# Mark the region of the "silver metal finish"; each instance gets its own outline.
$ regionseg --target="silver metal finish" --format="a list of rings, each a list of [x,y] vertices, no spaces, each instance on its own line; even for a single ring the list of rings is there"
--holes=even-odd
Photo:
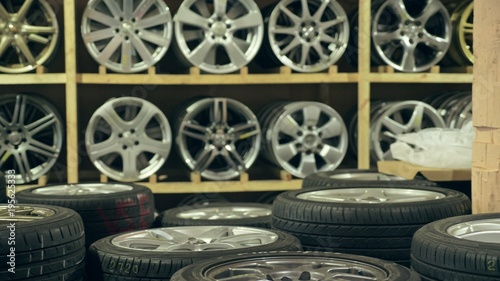
[[[330,177],[331,179],[342,180],[346,180],[367,181],[397,181],[404,180],[406,179],[396,176],[389,175],[373,172],[368,172],[364,173],[347,173],[332,175]]]
[[[456,224],[452,226],[447,229],[447,233],[458,238],[477,242],[492,243],[500,244],[500,217],[495,219],[475,220],[467,222]]]
[[[330,189],[300,193],[297,198],[310,201],[319,202],[334,202],[357,203],[369,204],[390,203],[405,203],[427,201],[439,199],[445,197],[445,194],[431,191],[401,188],[341,188],[339,189]]]
[[[27,183],[35,180],[49,172],[56,162],[62,147],[64,133],[61,118],[55,107],[47,101],[32,95],[18,94],[2,94],[0,97],[0,167],[2,170],[13,169],[17,172],[15,178],[17,184]]]
[[[176,215],[179,218],[195,220],[219,220],[251,218],[267,216],[271,215],[272,212],[270,208],[244,207],[228,206],[226,207],[214,207],[198,208],[186,211],[181,212]]]
[[[387,105],[379,115],[373,118],[371,126],[371,140],[372,158],[379,160],[388,160],[393,158],[390,149],[390,144],[395,143],[394,135],[405,133],[417,132],[424,128],[437,127],[446,127],[444,121],[438,112],[431,106],[425,103],[418,101],[405,101]]]
[[[219,226],[190,226],[186,227],[159,228],[126,233],[113,238],[112,243],[119,247],[141,251],[168,252],[187,252],[210,251],[218,251],[249,248],[251,247],[269,244],[277,241],[278,235],[272,232],[263,229],[243,227]]]
[[[373,17],[372,28],[372,39],[375,50],[378,55],[384,62],[400,71],[409,72],[418,72],[426,70],[438,63],[445,55],[451,43],[451,23],[449,15],[444,5],[438,0],[414,1],[410,2],[401,0],[387,0],[380,5]]]
[[[13,73],[22,73],[31,71],[46,62],[54,53],[58,42],[59,30],[58,24],[56,16],[51,7],[45,0],[10,0],[0,2],[0,72]]]
[[[30,206],[21,206],[17,205],[11,208],[7,205],[2,205],[0,208],[0,225],[5,224],[9,224],[13,222],[27,222],[39,220],[49,217],[55,214],[54,211],[47,208]]]
[[[96,168],[103,173],[113,179],[121,181],[135,181],[147,178],[156,172],[164,163],[169,155],[172,139],[170,126],[168,121],[160,109],[153,104],[143,99],[132,97],[123,97],[121,98],[113,98],[96,110],[90,120],[85,133],[85,140],[88,156]]]
[[[300,0],[281,0],[273,10],[268,20],[268,27],[267,34],[271,48],[276,57],[285,65],[299,72],[315,72],[324,70],[338,61],[346,49],[349,38],[349,26],[346,14],[342,7],[337,1],[323,0],[314,0],[310,1]]]
[[[97,183],[95,184],[70,184],[53,186],[49,186],[37,188],[31,191],[32,193],[43,196],[44,195],[51,195],[72,196],[89,195],[112,194],[122,192],[129,191],[133,189],[131,186],[119,184],[103,183]]]
[[[127,73],[140,72],[157,63],[165,54],[170,44],[172,36],[172,19],[169,9],[163,0],[90,0],[84,12],[81,25],[82,36],[88,51],[97,62],[116,72]]]
[[[311,256],[281,256],[276,252],[276,257],[250,258],[242,260],[217,264],[204,271],[204,277],[213,280],[225,280],[229,281],[252,280],[284,280],[288,281],[311,280],[330,280],[349,281],[388,280],[388,274],[384,269],[363,262],[339,258],[309,257]]]
[[[184,0],[174,17],[175,27],[175,41],[181,53],[189,63],[208,73],[228,73],[236,71],[250,62],[258,52],[263,38],[263,21],[259,8],[253,0],[227,0],[222,1],[200,0]]]
[[[294,102],[286,104],[279,104],[275,107],[269,108],[262,118],[262,125],[265,129],[265,147],[264,156],[293,175],[302,178],[319,171],[331,171],[338,167],[346,154],[348,143],[347,131],[341,116],[332,108],[324,104],[316,102]]]
[[[243,104],[235,100],[224,98],[206,98],[195,102],[184,109],[178,121],[176,142],[178,150],[188,167],[194,171],[201,172],[201,176],[213,180],[225,180],[237,177],[241,171],[248,170],[257,157],[260,148],[261,132],[257,118],[250,109]]]

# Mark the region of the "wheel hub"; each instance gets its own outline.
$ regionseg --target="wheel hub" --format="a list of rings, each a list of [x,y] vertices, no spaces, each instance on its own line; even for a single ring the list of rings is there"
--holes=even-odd
[[[198,245],[207,244],[206,242],[200,239],[198,239],[194,237],[190,237],[186,243],[187,244],[194,245]]]
[[[212,32],[214,36],[219,37],[225,36],[227,31],[227,26],[222,22],[218,21],[213,24],[211,28],[211,32]]]
[[[21,29],[19,24],[16,22],[9,22],[6,26],[5,30],[7,34],[17,34],[19,33]]]
[[[417,42],[419,38],[422,38],[423,36],[424,27],[422,26],[420,22],[416,21],[417,22],[409,21],[411,22],[406,22],[403,27],[401,33],[402,36],[407,39],[405,43],[413,44]]]
[[[122,22],[121,27],[121,31],[127,34],[132,34],[134,29],[134,24],[130,22],[126,21],[124,22]]]
[[[314,22],[309,22],[311,23],[304,23],[300,26],[302,26],[302,28],[299,34],[304,41],[310,42],[314,40],[318,35],[319,33],[316,27]]]
[[[17,132],[12,132],[8,137],[8,141],[14,145],[18,145],[21,144],[23,138],[21,134]]]
[[[122,144],[123,148],[123,149],[127,149],[129,147],[133,147],[134,145],[138,145],[139,143],[138,139],[135,133],[129,132],[124,132],[122,135],[120,143]]]

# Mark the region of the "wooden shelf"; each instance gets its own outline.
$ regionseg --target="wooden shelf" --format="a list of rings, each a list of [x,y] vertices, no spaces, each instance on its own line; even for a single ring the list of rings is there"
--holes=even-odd
[[[472,83],[473,78],[473,74],[461,73],[370,73],[369,78],[370,82],[375,83]]]
[[[64,84],[67,82],[66,73],[54,73],[56,74],[48,73],[43,74],[0,74],[1,85],[12,85],[35,84]]]

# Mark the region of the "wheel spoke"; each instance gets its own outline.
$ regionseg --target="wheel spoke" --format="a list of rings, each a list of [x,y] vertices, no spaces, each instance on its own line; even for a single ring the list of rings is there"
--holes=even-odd
[[[246,15],[232,21],[231,24],[231,29],[233,30],[237,30],[250,28],[257,27],[261,24],[262,20],[262,18],[260,14],[255,12],[251,12]]]
[[[0,58],[4,54],[6,49],[10,46],[11,42],[12,42],[10,38],[6,36],[1,36],[0,39]]]
[[[25,0],[24,2],[17,13],[14,17],[14,21],[21,21],[25,19],[27,14],[33,3],[33,0]]]
[[[99,114],[101,118],[103,118],[106,123],[111,127],[112,131],[116,133],[119,132],[123,129],[124,129],[123,122],[119,115],[117,114],[112,105],[108,104],[109,105],[104,105],[104,110],[102,110]]]
[[[154,3],[157,0],[143,0],[136,9],[133,14],[133,18],[134,17],[137,19],[135,20],[140,20],[148,11]]]
[[[323,147],[319,153],[325,161],[329,164],[334,164],[338,162],[342,159],[344,155],[340,149],[327,145],[324,144]]]
[[[320,21],[319,26],[321,26],[323,30],[325,30],[331,27],[336,25],[341,24],[347,21],[347,18],[345,17],[337,17],[336,19],[324,22],[321,22]]]
[[[131,69],[132,65],[132,55],[133,57],[132,50],[132,44],[129,42],[131,41],[122,41],[121,50],[121,63],[123,70],[128,71]]]
[[[343,132],[343,128],[340,121],[336,118],[331,118],[327,123],[320,128],[319,127],[319,131],[321,134],[322,139],[328,139],[334,137],[340,136]]]
[[[208,8],[207,3],[206,1],[196,1],[194,4],[198,11],[203,17],[208,18],[209,18],[211,14]]]
[[[316,126],[318,123],[320,117],[321,111],[321,109],[316,106],[306,106],[308,107],[304,107],[302,111],[304,118],[304,125],[311,126]]]
[[[296,36],[297,32],[295,27],[275,26],[277,27],[270,27],[270,29],[269,31],[274,34],[284,34]]]
[[[295,142],[290,142],[290,143],[279,145],[278,146],[276,149],[276,155],[278,155],[280,159],[281,159],[287,162],[289,161],[295,156],[299,153],[297,150]]]
[[[228,55],[232,63],[236,65],[244,65],[247,63],[247,59],[244,52],[242,52],[237,44],[233,41],[229,41],[224,45],[226,49]]]
[[[158,46],[164,47],[168,47],[169,44],[168,43],[165,39],[165,38],[152,32],[145,30],[144,30],[140,32],[139,37],[144,40],[152,43]]]
[[[432,35],[426,32],[424,34],[425,41],[427,45],[434,49],[438,51],[443,52],[448,48],[450,42],[447,39]]]
[[[117,142],[115,137],[112,137],[102,142],[88,145],[88,152],[89,156],[93,156],[94,159],[98,159],[104,156],[109,155],[115,153],[120,153],[120,148],[118,142]]]
[[[28,36],[28,40],[32,42],[41,43],[39,44],[47,45],[50,41],[50,39],[44,37],[36,34],[31,34],[29,35]]]
[[[51,26],[41,26],[27,25],[23,25],[22,27],[22,31],[23,33],[36,34],[54,34],[57,30],[55,27]]]
[[[233,37],[232,41],[237,45],[239,49],[240,49],[244,52],[246,52],[251,44],[251,43],[236,37]]]
[[[133,15],[133,8],[134,0],[123,0],[123,12],[124,18],[128,19],[132,19]]]
[[[303,152],[302,157],[299,167],[297,168],[301,173],[305,175],[309,175],[317,172],[316,164],[316,160],[315,159],[314,154],[304,154]]]
[[[309,58],[309,54],[310,52],[311,46],[307,44],[303,44],[301,48],[301,59],[299,63],[299,67],[300,65],[301,67],[305,65],[308,58]]]
[[[396,15],[400,17],[402,21],[408,20],[412,20],[413,19],[406,9],[405,5],[403,1],[404,0],[397,0],[395,1],[389,1],[389,4],[392,9],[395,13]]]
[[[154,60],[149,50],[142,40],[138,39],[136,36],[132,36],[131,38],[134,48],[137,52],[143,61],[148,65],[152,65],[154,64]]]
[[[374,33],[372,37],[374,41],[374,44],[381,46],[392,42],[396,40],[400,40],[400,35],[398,30],[390,32],[382,32],[378,31],[375,33]]]
[[[98,58],[99,61],[107,61],[116,51],[120,46],[122,42],[123,41],[121,37],[117,36],[111,40],[99,55]]]
[[[212,241],[218,241],[220,238],[225,237],[235,237],[231,227],[221,226],[219,227],[214,227],[204,232],[199,235],[200,237],[204,237],[211,238]]]
[[[146,18],[140,19],[142,20],[137,21],[135,27],[139,29],[147,29],[155,26],[167,24],[169,22],[169,18],[167,17],[163,14],[159,14],[154,16]]]
[[[320,6],[312,16],[312,20],[314,20],[316,22],[320,22],[321,18],[322,17],[324,13],[326,8],[330,2],[328,1],[322,1],[321,5]]]
[[[17,95],[12,118],[12,124],[17,125],[24,125],[24,119],[26,108],[26,96],[24,95]]]
[[[26,151],[21,151],[23,152],[14,153],[12,154],[14,157],[18,166],[19,171],[18,171],[22,176],[26,183],[32,180],[31,166],[30,166],[27,155],[26,156]]]
[[[18,36],[15,36],[15,41],[17,46],[21,52],[22,54],[27,60],[30,65],[36,65],[36,60],[30,50],[25,41],[22,37]]]
[[[301,2],[302,20],[310,20],[312,19],[307,0],[301,0]]]
[[[214,1],[214,10],[215,16],[219,18],[223,18],[226,14],[227,4],[227,0],[217,0],[219,1]]]
[[[404,133],[406,130],[406,126],[395,121],[387,116],[385,116],[382,120],[382,124],[391,132],[396,135]]]
[[[284,4],[280,3],[279,9],[295,24],[293,25],[298,25],[302,21],[300,17],[296,15],[285,6]]]
[[[302,130],[300,126],[294,118],[289,115],[287,115],[281,123],[279,128],[279,132],[284,133],[290,136],[296,136],[298,132]]]
[[[466,34],[473,34],[473,24],[471,23],[465,23],[463,26],[462,32]]]
[[[144,104],[143,104],[140,110],[137,115],[132,121],[133,126],[137,132],[144,132],[146,128],[146,127],[150,122],[157,114],[158,113],[157,111],[153,109],[153,110],[148,106]]]
[[[335,45],[340,46],[344,45],[344,43],[337,39],[332,37],[329,35],[325,33],[320,33],[319,37],[320,37],[319,39],[324,42],[330,43]]]
[[[404,52],[401,64],[404,70],[413,70],[416,68],[415,53],[415,47],[417,46],[406,46],[404,50]]]
[[[246,170],[246,165],[243,159],[239,153],[237,151],[234,145],[225,145],[226,151],[223,155],[226,159],[228,162],[228,164],[233,165],[233,167],[237,170]]]
[[[122,152],[123,167],[123,171],[122,171],[124,179],[129,179],[138,178],[139,174],[139,172],[137,168],[136,156],[137,156],[132,149],[128,149],[128,150]]]
[[[26,124],[26,128],[29,132],[32,137],[34,136],[41,131],[51,126],[57,122],[56,116],[52,113],[49,114],[27,125]]]
[[[259,134],[260,130],[257,123],[246,123],[244,124],[240,124],[233,126],[232,131],[231,129],[230,133],[234,133],[235,137],[235,139],[240,140],[248,138]]]
[[[210,121],[215,124],[227,124],[227,113],[228,115],[227,106],[227,100],[225,99],[219,99],[215,98],[214,101],[213,107],[211,109]]]
[[[27,149],[36,153],[47,157],[48,158],[57,158],[59,155],[59,150],[56,148],[45,144],[36,140],[32,139],[29,140],[29,145]]]
[[[442,8],[442,4],[437,0],[427,0],[427,4],[420,14],[420,15],[415,19],[419,21],[425,26],[428,20],[434,15]]]
[[[199,40],[203,38],[204,38],[204,34],[202,30],[186,30],[184,31],[183,32],[183,37],[186,42],[187,42],[195,40]]]
[[[196,64],[199,65],[203,63],[207,57],[208,54],[211,50],[214,47],[212,43],[205,39],[202,43],[193,50],[190,55],[190,60]]]
[[[312,46],[316,52],[320,57],[320,61],[324,62],[328,61],[329,57],[325,52],[324,47],[320,44],[321,43],[316,41]]]
[[[166,157],[168,153],[168,144],[164,141],[155,140],[147,137],[140,140],[140,147],[142,151],[144,151],[159,155],[163,156],[161,157]]]
[[[291,50],[295,48],[301,44],[300,41],[301,40],[297,37],[294,37],[292,41],[283,49],[280,51],[280,55],[284,55],[288,54]]]
[[[122,15],[122,11],[115,0],[103,0],[109,10],[113,16],[113,17],[118,18]]]
[[[1,2],[0,5],[0,18],[4,19],[5,22],[6,20],[6,23],[9,19],[10,20],[11,15],[9,14]]]
[[[119,26],[120,24],[119,20],[116,19],[98,11],[94,10],[87,10],[87,15],[85,16],[90,19],[111,27]]]
[[[215,158],[218,154],[217,150],[214,147],[210,146],[205,146],[203,150],[195,157],[195,164],[193,169],[194,171],[198,171],[200,172],[206,170],[214,160]]]
[[[110,38],[114,36],[115,35],[114,30],[114,28],[104,28],[106,29],[98,30],[93,32],[87,33],[83,35],[84,41],[89,42],[94,42]]]
[[[207,30],[208,26],[208,19],[194,12],[189,9],[179,9],[176,15],[177,20],[182,23],[184,24],[202,28]]]
[[[411,117],[406,127],[410,129],[415,129],[413,130],[419,131],[422,127],[422,122],[424,115],[425,108],[422,105],[418,104],[420,105],[416,105]]]
[[[207,132],[207,128],[197,124],[195,124],[190,121],[184,123],[184,127],[180,132],[180,134],[203,141],[205,141],[204,142],[208,140],[208,138],[206,134]]]
[[[222,237],[218,239],[214,242],[225,243],[230,243],[235,244],[239,246],[244,245],[263,245],[262,241],[264,241],[268,239],[268,235],[267,237],[266,234],[262,234],[251,233],[247,234],[235,235],[230,235],[220,236]]]

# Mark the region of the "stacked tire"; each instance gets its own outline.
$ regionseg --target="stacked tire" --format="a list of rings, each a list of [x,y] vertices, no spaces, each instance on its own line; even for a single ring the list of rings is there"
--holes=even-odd
[[[69,209],[55,206],[1,204],[0,209],[0,262],[0,280],[83,280],[84,274],[85,242],[84,228],[81,217],[75,212]]]
[[[420,228],[428,223],[444,218],[467,214],[471,213],[471,203],[468,197],[457,191],[436,187],[427,187],[423,186],[413,187],[403,186],[399,188],[393,187],[368,187],[360,185],[341,187],[321,187],[285,192],[278,196],[273,203],[273,209],[272,228],[286,231],[297,237],[302,243],[304,250],[317,251],[329,251],[368,256],[399,263],[406,266],[410,265],[410,251],[412,236]]]

